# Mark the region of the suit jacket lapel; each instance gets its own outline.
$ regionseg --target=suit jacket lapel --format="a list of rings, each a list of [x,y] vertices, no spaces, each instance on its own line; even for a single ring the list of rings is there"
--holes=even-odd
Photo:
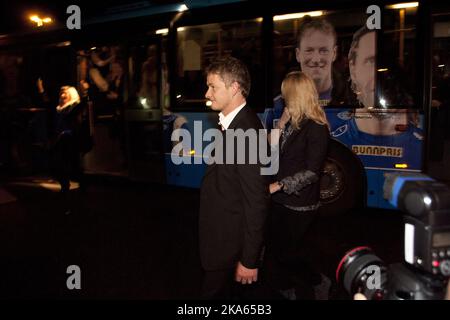
[[[235,117],[228,127],[228,129],[235,129],[239,128],[239,124],[241,119],[245,117],[247,113],[247,106],[244,106]],[[205,177],[213,172],[217,166],[217,163],[214,162],[213,164],[207,166],[204,176]],[[226,130],[222,132],[223,134],[223,143],[224,143],[223,147],[225,148]],[[225,161],[226,154],[224,149],[223,155],[224,157],[223,161]]]
[[[228,128],[229,129],[238,129],[239,127],[240,122],[247,114],[249,109],[248,109],[247,105],[241,109],[230,124]],[[212,173],[217,166],[217,165],[218,164],[214,163],[212,164],[207,166],[204,177]],[[226,131],[227,130],[223,131],[223,140],[224,144],[223,147],[225,147]],[[226,157],[225,150],[222,156]]]
[[[239,128],[239,124],[241,120],[242,119],[246,116],[249,109],[247,108],[249,108],[246,104],[236,115],[232,122],[230,124],[228,128],[229,129],[235,129]]]
[[[213,172],[216,167],[217,167],[217,163],[215,161],[214,163],[207,165],[207,167],[204,176],[205,177]],[[223,143],[225,143],[225,131],[223,131],[222,132],[221,127],[218,123],[217,128],[219,130],[221,130],[223,139]],[[224,147],[224,145],[221,146]]]

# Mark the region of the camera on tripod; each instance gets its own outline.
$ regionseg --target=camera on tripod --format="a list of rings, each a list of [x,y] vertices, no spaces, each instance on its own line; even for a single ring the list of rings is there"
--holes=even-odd
[[[393,264],[388,266],[367,247],[358,247],[347,252],[340,262],[336,271],[336,278],[352,296],[356,293],[361,293],[371,300],[440,300],[445,297],[447,283],[450,276],[450,189],[445,185],[427,176],[419,174],[386,174],[384,186],[384,196],[393,206],[406,213],[404,217],[404,263]]]

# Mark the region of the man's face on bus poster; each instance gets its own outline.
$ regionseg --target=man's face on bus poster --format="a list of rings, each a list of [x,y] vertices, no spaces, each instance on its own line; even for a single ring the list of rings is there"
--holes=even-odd
[[[375,47],[375,32],[370,32],[365,34],[360,38],[356,52],[356,57],[354,62],[349,64],[351,78],[353,85],[353,89],[360,103],[366,108],[370,108],[374,107],[375,89],[375,64],[376,60]]]
[[[296,50],[296,59],[300,64],[302,71],[309,75],[315,81],[319,93],[330,89],[332,73],[332,64],[336,57],[336,50],[335,41],[333,34],[311,28],[305,31],[299,42],[299,46]]]

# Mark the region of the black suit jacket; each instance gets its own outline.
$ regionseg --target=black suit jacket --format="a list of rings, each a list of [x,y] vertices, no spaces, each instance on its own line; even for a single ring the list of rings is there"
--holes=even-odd
[[[208,270],[217,270],[235,267],[239,260],[246,268],[256,268],[260,257],[263,241],[265,223],[269,208],[270,198],[268,186],[269,180],[266,176],[262,176],[260,170],[262,166],[258,164],[235,164],[213,164],[208,166],[202,182],[200,199],[199,230],[200,252],[203,269]],[[260,118],[246,105],[235,117],[224,135],[231,129],[263,129]],[[248,144],[245,151],[248,155]]]
[[[324,163],[326,159],[329,139],[329,131],[327,126],[318,124],[311,119],[305,119],[300,124],[300,128],[293,131],[286,141],[280,153],[279,171],[275,178],[275,181],[280,181],[287,177],[292,176],[298,173],[301,174],[307,171],[314,174],[313,177],[303,178],[301,182],[305,185],[296,193],[288,194],[284,191],[280,191],[272,195],[273,201],[285,205],[300,207],[315,205],[319,202],[320,194],[320,176]],[[316,180],[313,182],[307,180],[309,180]]]

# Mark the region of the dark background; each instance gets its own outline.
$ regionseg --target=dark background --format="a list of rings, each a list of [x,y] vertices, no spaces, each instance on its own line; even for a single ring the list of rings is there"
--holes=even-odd
[[[180,0],[163,0],[141,1],[111,0],[95,1],[65,0],[59,1],[25,0],[23,1],[2,1],[0,5],[0,34],[6,34],[16,32],[25,31],[33,27],[33,23],[29,21],[29,14],[34,13],[49,16],[53,18],[56,23],[64,24],[69,15],[66,12],[68,6],[74,4],[80,6],[82,20],[99,15],[106,14],[112,10],[117,10],[133,5],[140,5],[148,7],[181,2]]]

